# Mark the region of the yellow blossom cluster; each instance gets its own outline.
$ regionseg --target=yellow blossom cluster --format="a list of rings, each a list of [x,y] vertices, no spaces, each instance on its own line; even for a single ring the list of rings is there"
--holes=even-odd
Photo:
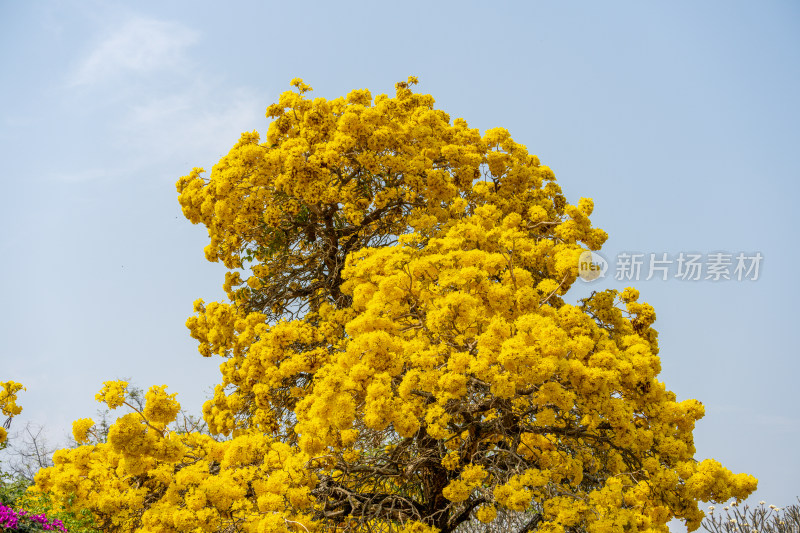
[[[20,414],[23,409],[17,403],[17,393],[25,388],[19,383],[12,381],[0,382],[0,413],[8,417],[8,421],[13,417]],[[0,444],[4,443],[7,439],[7,430],[8,424],[0,425]]]
[[[72,425],[73,431],[73,437],[78,444],[85,444],[89,442],[90,434],[96,422],[90,418],[82,418],[74,421]]]
[[[448,533],[473,519],[492,527],[509,517],[529,517],[540,532],[667,532],[667,521],[679,517],[695,530],[704,516],[696,502],[746,497],[757,485],[753,476],[732,473],[713,460],[696,461],[692,432],[704,409],[696,400],[681,401],[661,383],[655,313],[635,289],[599,291],[573,305],[564,298],[577,277],[580,254],[601,248],[607,233],[591,226],[592,200],[568,204],[552,172],[500,127],[481,133],[435,108],[432,96],[413,93],[414,77],[397,85],[394,98],[360,89],[335,100],[309,97],[310,87],[298,78],[266,113],[272,120],[264,141],[257,132],[246,133],[205,179],[201,168],[178,180],[179,201],[187,218],[208,228],[207,258],[230,268],[223,283],[228,302],[197,302],[187,325],[203,356],[221,356],[221,381],[202,409],[209,432],[177,430],[180,405],[164,386],[149,389],[144,406],[117,419],[106,440],[57,453],[54,466],[37,476],[37,489],[50,492],[69,509],[89,509],[105,531],[388,531]],[[108,381],[96,398],[112,408],[125,404],[126,383]],[[92,420],[83,418],[73,426],[76,441],[88,443]]]
[[[55,465],[37,474],[35,491],[48,493],[68,511],[90,509],[101,531],[160,531],[164,532],[219,531],[229,526],[241,531],[287,531],[287,522],[309,521],[303,511],[311,507],[310,492],[315,479],[302,469],[306,459],[300,456],[287,444],[278,442],[257,431],[246,431],[223,443],[197,431],[181,432],[174,423],[180,407],[163,386],[151,388],[146,395],[144,408],[140,411],[128,403],[134,411],[121,417],[109,428],[107,441],[57,451],[53,458]],[[91,419],[80,419],[72,426],[78,443],[88,442],[87,434],[94,423]],[[109,383],[99,395],[107,399]]]
[[[96,401],[104,403],[112,410],[122,405],[125,401],[125,395],[127,391],[128,383],[122,380],[117,380],[113,381],[108,381],[104,382],[104,387],[95,395]]]

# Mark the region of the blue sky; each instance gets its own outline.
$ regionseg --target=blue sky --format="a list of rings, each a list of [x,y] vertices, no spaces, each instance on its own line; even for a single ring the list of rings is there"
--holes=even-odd
[[[315,88],[314,95],[334,98],[358,87],[391,94],[395,82],[416,74],[420,90],[435,95],[438,107],[482,130],[502,125],[554,170],[570,202],[583,196],[595,198],[594,222],[611,236],[601,252],[612,267],[606,277],[591,284],[578,283],[566,299],[571,302],[593,290],[634,285],[657,310],[664,381],[681,399],[698,398],[708,413],[695,432],[699,458],[714,457],[733,470],[760,478],[758,498],[781,506],[795,502],[800,461],[795,448],[800,435],[798,407],[797,266],[800,262],[796,228],[800,107],[800,5],[794,2],[472,2],[336,3],[196,2],[0,2],[0,100],[0,152],[4,164],[0,278],[0,379],[24,382],[23,412],[11,428],[33,422],[42,425],[53,443],[64,442],[72,420],[95,414],[94,396],[104,380],[127,377],[142,388],[166,383],[188,410],[197,412],[217,377],[220,360],[201,358],[184,325],[195,298],[220,299],[223,267],[204,261],[205,230],[181,217],[173,183],[195,165],[210,168],[246,130],[266,131],[265,109],[298,76]],[[763,254],[758,280],[688,281],[678,279],[627,281],[614,280],[616,258],[620,252],[676,256],[683,253]]]

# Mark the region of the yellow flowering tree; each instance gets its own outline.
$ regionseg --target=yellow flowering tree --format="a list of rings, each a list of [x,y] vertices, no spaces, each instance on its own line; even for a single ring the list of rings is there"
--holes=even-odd
[[[298,79],[266,113],[272,120],[264,140],[256,132],[246,133],[206,178],[200,168],[177,181],[184,216],[208,227],[207,259],[225,264],[228,302],[197,303],[187,324],[203,356],[221,356],[222,381],[202,410],[211,435],[176,426],[179,405],[161,386],[150,389],[143,408],[134,407],[109,430],[107,443],[90,439],[91,419],[76,421],[74,438],[88,445],[56,453],[55,466],[37,477],[38,490],[49,491],[73,508],[90,509],[106,531],[389,531],[450,533],[483,523],[496,530],[617,532],[664,531],[670,518],[681,518],[693,531],[704,519],[697,502],[747,497],[757,486],[753,476],[732,473],[714,460],[695,461],[692,431],[704,408],[695,400],[678,401],[657,378],[660,368],[654,310],[632,289],[599,292],[573,306],[563,298],[576,278],[580,253],[601,248],[607,234],[591,225],[592,200],[567,203],[551,171],[500,127],[482,133],[436,109],[432,96],[413,92],[414,78],[397,85],[394,98],[359,89],[334,100],[309,97],[310,88]],[[113,408],[123,404],[125,383],[109,382],[97,397]]]
[[[6,417],[5,421],[0,428],[0,445],[4,444],[8,438],[7,430],[13,417],[20,414],[23,409],[17,403],[17,393],[25,388],[21,384],[13,381],[0,382],[0,413]]]

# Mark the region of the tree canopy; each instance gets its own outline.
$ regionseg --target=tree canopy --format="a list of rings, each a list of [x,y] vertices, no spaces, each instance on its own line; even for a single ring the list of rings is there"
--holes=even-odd
[[[196,301],[187,325],[203,356],[220,356],[222,380],[202,411],[208,431],[177,423],[181,406],[164,386],[153,388],[109,429],[107,439],[91,437],[92,419],[76,421],[74,437],[85,445],[55,453],[55,465],[37,475],[37,490],[49,492],[68,509],[89,509],[104,531],[396,531],[424,533],[478,530],[478,523],[496,531],[594,532],[667,531],[666,522],[679,517],[696,530],[704,516],[697,502],[744,498],[757,487],[753,476],[732,473],[714,460],[696,461],[692,432],[704,409],[697,400],[680,401],[657,379],[660,369],[654,311],[633,288],[598,292],[574,305],[563,299],[577,276],[580,253],[599,249],[608,235],[591,225],[592,201],[567,202],[551,171],[500,127],[481,133],[435,107],[432,96],[413,92],[414,77],[396,85],[395,97],[358,90],[333,100],[309,97],[310,88],[299,79],[266,112],[271,121],[264,140],[257,132],[245,133],[207,178],[199,167],[178,181],[179,200],[187,219],[208,227],[207,259],[225,264],[225,303]],[[126,383],[108,381],[97,397],[113,409],[125,403]]]

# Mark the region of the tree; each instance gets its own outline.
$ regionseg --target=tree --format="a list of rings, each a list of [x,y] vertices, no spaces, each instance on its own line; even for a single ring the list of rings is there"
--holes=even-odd
[[[42,435],[42,428],[36,427],[29,423],[25,428],[22,446],[15,446],[16,461],[12,463],[10,472],[0,467],[0,530],[12,532],[56,531],[76,533],[94,533],[91,512],[86,509],[79,514],[54,512],[52,504],[47,494],[29,494],[28,490],[33,483],[32,474],[38,469],[52,465],[48,456],[52,451],[48,447]],[[8,435],[6,431],[10,426],[13,417],[20,414],[23,409],[17,403],[17,393],[25,388],[20,384],[13,381],[0,382],[0,413],[7,416],[0,433],[0,452],[8,447]]]
[[[435,108],[432,96],[413,93],[414,77],[397,85],[394,98],[360,89],[336,100],[309,99],[310,88],[298,79],[266,113],[272,120],[264,143],[256,132],[246,133],[205,179],[200,168],[177,181],[184,216],[208,227],[207,259],[225,264],[228,302],[195,302],[195,315],[186,322],[203,356],[222,356],[222,381],[202,410],[212,436],[174,428],[179,403],[161,387],[150,388],[143,406],[120,418],[108,431],[108,440],[56,453],[54,466],[37,476],[37,485],[74,509],[91,509],[103,531],[468,531],[482,523],[497,531],[667,531],[666,523],[675,516],[696,530],[704,516],[697,502],[745,498],[757,485],[753,476],[732,473],[713,460],[695,461],[692,431],[704,408],[695,400],[678,401],[657,378],[660,368],[654,310],[632,289],[599,292],[573,306],[562,299],[577,276],[580,253],[601,248],[607,233],[591,226],[592,200],[568,204],[551,171],[500,128],[481,133]],[[108,382],[97,398],[113,409],[123,403],[125,382]],[[76,440],[87,442],[91,419],[76,422]]]
[[[10,426],[13,417],[20,414],[23,409],[17,403],[17,393],[22,390],[25,390],[21,384],[13,381],[0,382],[0,414],[6,417],[5,421],[0,428],[0,445],[5,446],[8,438],[7,430]]]
[[[4,451],[8,446],[8,431],[13,417],[19,415],[23,409],[17,403],[17,393],[25,388],[21,384],[13,381],[0,382],[0,414],[6,417],[0,429],[0,452]],[[12,473],[6,471],[0,462],[0,504],[5,505],[12,505],[23,493],[28,484],[16,472]]]

